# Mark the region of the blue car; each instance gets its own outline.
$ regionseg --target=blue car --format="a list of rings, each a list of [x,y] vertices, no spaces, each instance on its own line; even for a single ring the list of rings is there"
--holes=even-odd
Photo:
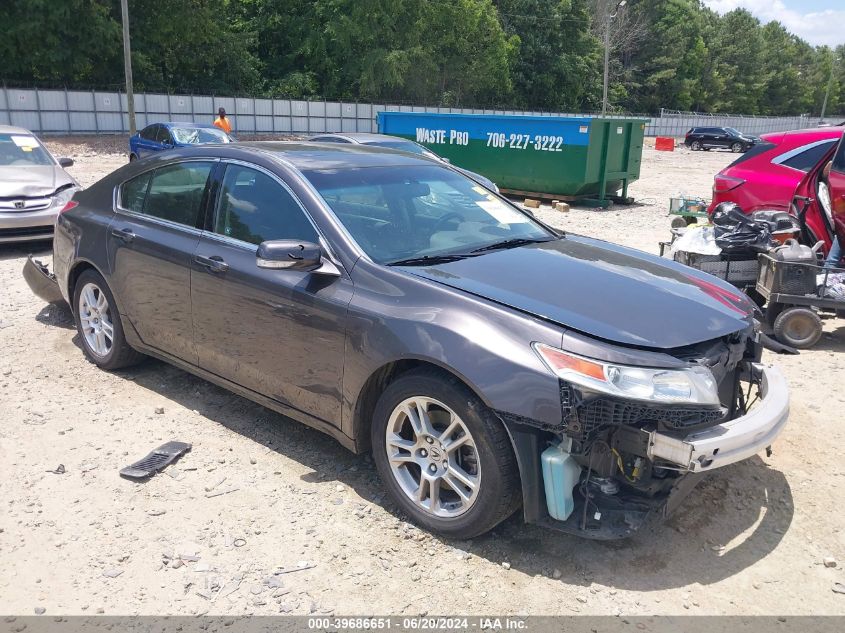
[[[200,124],[188,122],[164,122],[149,125],[129,139],[129,157],[130,161],[150,155],[154,153],[178,147],[186,147],[201,144],[210,144],[229,143],[233,141],[232,137],[210,124]]]

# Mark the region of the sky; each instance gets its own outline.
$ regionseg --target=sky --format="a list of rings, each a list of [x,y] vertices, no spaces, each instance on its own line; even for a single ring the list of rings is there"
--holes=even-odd
[[[774,20],[781,22],[787,29],[813,45],[825,45],[834,46],[845,43],[845,0],[703,0],[704,4],[721,14],[725,13],[737,8],[745,8],[764,23]]]

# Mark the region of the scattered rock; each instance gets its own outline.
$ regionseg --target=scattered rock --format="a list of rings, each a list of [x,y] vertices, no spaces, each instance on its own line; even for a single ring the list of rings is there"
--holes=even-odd
[[[46,611],[47,610],[43,607],[38,606],[40,607],[35,607],[34,612],[37,615],[43,615]]]
[[[338,484],[335,488],[336,492],[343,492],[345,489],[343,485],[342,484]]]
[[[832,557],[824,557],[823,562],[824,566],[828,568],[835,568],[837,565],[837,561]]]
[[[155,414],[160,415],[164,414],[166,412],[165,411],[164,407],[156,407],[154,411],[155,411]]]
[[[163,509],[152,509],[146,513],[150,516],[160,516],[165,514],[167,510]]]
[[[555,568],[553,571],[552,575],[554,579],[559,579],[562,577],[562,573],[559,569]]]
[[[505,570],[509,570],[511,569],[511,565],[510,563],[505,561],[506,562],[502,562],[502,566]]]
[[[123,573],[123,570],[118,568],[110,568],[103,571],[102,574],[105,577],[111,578],[115,578],[119,576]]]
[[[176,558],[171,561],[170,566],[171,568],[176,569],[180,568],[184,565],[184,561],[180,558]]]
[[[540,200],[526,198],[524,201],[523,206],[529,208],[533,208],[535,209],[540,208],[541,204]]]

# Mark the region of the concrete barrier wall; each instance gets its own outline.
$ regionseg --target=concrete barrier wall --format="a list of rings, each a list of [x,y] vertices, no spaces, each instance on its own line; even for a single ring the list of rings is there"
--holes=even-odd
[[[555,113],[528,111],[431,107],[400,105],[216,96],[141,93],[135,95],[136,125],[138,130],[153,122],[172,121],[212,122],[219,107],[224,107],[231,119],[235,133],[254,134],[312,134],[328,132],[377,132],[376,116],[379,111],[456,113],[578,117],[587,115],[576,113]],[[0,124],[19,126],[40,134],[128,133],[126,94],[115,92],[19,89],[3,87],[0,91]],[[650,118],[645,131],[646,136],[667,136],[682,137],[692,126],[731,126],[751,135],[810,127],[817,122],[809,117],[759,117],[715,116],[664,112],[658,117]],[[625,115],[610,115],[621,118]]]

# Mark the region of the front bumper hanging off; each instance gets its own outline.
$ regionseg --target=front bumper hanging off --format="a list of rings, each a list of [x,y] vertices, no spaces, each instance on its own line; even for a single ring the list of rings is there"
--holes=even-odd
[[[648,456],[652,459],[659,459],[668,461],[691,473],[699,473],[728,465],[748,458],[770,446],[786,425],[789,413],[789,400],[786,380],[778,369],[753,362],[750,367],[754,381],[760,384],[760,403],[743,416],[693,433],[682,439],[674,438],[656,431],[649,433]]]

